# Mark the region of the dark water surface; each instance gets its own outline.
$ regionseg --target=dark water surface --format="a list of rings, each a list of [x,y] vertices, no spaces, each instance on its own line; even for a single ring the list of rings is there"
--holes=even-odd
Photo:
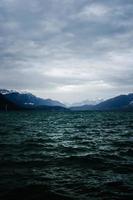
[[[29,112],[14,112],[4,113],[0,113],[0,200],[10,199],[37,200],[43,199],[48,200],[78,199],[81,200],[100,200],[104,199],[115,200],[115,199],[124,200],[133,199],[133,113],[115,112]]]

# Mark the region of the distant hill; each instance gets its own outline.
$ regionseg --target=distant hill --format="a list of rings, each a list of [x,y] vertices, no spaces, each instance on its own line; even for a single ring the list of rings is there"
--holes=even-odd
[[[76,106],[70,107],[70,110],[75,111],[80,111],[93,110],[95,106],[93,105],[83,105],[81,106]]]
[[[130,94],[126,95],[124,95],[116,96],[116,97],[106,100],[96,105],[85,105],[76,107],[72,107],[69,109],[74,110],[82,110],[80,111],[87,110],[101,110],[99,111],[106,110],[127,110],[132,111],[133,109],[133,93]]]
[[[69,107],[74,107],[85,106],[90,105],[88,106],[92,105],[96,105],[104,101],[103,99],[96,99],[94,100],[86,100],[79,102],[70,104]]]
[[[65,109],[65,105],[61,103],[58,101],[53,100],[49,99],[43,99],[35,96],[30,93],[21,93],[16,91],[10,90],[1,89],[0,92],[0,108],[1,110],[5,109],[12,110],[32,109],[41,109],[54,110],[54,109],[58,110]]]

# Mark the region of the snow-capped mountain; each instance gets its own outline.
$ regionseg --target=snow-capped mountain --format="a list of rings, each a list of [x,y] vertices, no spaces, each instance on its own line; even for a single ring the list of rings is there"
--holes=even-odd
[[[89,100],[90,99],[79,102],[71,104],[70,106],[74,107],[88,105],[96,105],[104,101],[104,99],[99,99]]]
[[[131,93],[127,95],[120,95],[113,98],[111,98],[95,105],[84,105],[75,107],[71,107],[71,110],[101,110],[99,111],[108,110],[127,110],[132,111],[133,109],[133,93]]]
[[[45,106],[49,106],[54,107],[54,106],[65,107],[65,105],[58,101],[57,101],[50,99],[45,99],[37,97],[34,95],[30,93],[24,92],[20,92],[13,90],[0,89],[0,94],[3,95],[6,100],[11,102],[19,106],[23,107],[27,107],[31,106],[29,107]]]

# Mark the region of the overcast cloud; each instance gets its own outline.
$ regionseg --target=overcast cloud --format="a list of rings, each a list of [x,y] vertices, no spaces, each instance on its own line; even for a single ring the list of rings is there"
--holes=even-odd
[[[1,0],[0,3],[0,88],[23,90],[30,91],[39,96],[46,98],[51,98],[60,100],[64,102],[74,102],[86,99],[107,98],[123,93],[133,92],[133,0],[45,0]]]

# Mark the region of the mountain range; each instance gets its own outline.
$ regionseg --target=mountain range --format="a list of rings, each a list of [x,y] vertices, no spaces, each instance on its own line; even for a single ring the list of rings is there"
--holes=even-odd
[[[107,99],[109,100],[104,100],[104,101],[99,103],[95,105],[84,105],[76,107],[71,107],[71,110],[76,111],[94,110],[100,111],[109,110],[124,110],[133,111],[133,93],[131,93],[127,95],[120,95],[113,98]]]
[[[104,101],[104,99],[94,99],[90,100],[89,99],[79,102],[74,103],[67,105],[70,107],[77,107],[87,105],[96,105]]]
[[[36,96],[30,93],[24,92],[20,92],[12,90],[1,89],[0,92],[0,106],[1,110],[5,109],[12,110],[35,109],[45,109],[50,110],[57,109],[65,109],[65,105],[58,101],[53,100],[49,99],[44,99]]]
[[[75,104],[77,106],[72,106],[68,108],[62,103],[61,102],[50,99],[44,99],[36,96],[30,93],[24,92],[20,92],[12,90],[0,89],[0,110],[59,110],[64,111],[68,110],[75,111],[83,111],[90,110],[103,111],[108,110],[106,111],[113,110],[118,110],[129,111],[133,111],[133,93],[131,93],[127,95],[120,95],[113,98],[111,98],[107,100],[102,100],[104,101],[99,100],[97,103],[93,101],[84,101],[83,103]]]

